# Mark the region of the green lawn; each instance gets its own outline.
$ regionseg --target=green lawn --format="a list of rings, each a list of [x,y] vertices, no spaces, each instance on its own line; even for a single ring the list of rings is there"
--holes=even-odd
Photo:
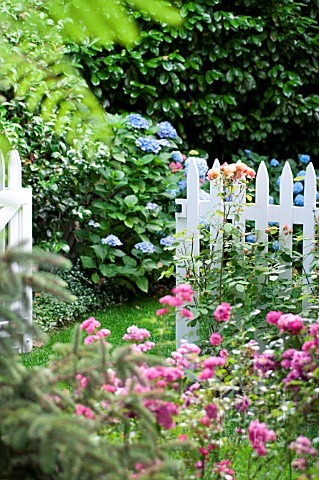
[[[121,345],[125,343],[122,338],[129,326],[135,325],[141,328],[147,328],[151,333],[151,338],[157,345],[151,353],[166,356],[175,349],[175,327],[173,318],[168,325],[166,320],[165,327],[161,324],[161,320],[154,315],[160,305],[157,299],[150,298],[146,298],[123,304],[116,306],[109,307],[105,310],[101,310],[94,312],[87,317],[92,316],[101,322],[101,327],[110,329],[112,333],[108,340],[115,345]],[[74,325],[73,325],[48,335],[44,346],[40,347],[35,347],[31,353],[27,354],[21,355],[22,362],[26,367],[39,366],[43,366],[47,364],[50,355],[52,351],[52,346],[56,343],[67,343],[71,341],[73,337]],[[165,341],[165,345],[161,344]]]

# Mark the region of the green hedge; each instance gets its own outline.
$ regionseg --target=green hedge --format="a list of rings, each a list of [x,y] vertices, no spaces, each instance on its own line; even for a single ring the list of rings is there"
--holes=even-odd
[[[319,114],[319,39],[317,26],[319,17],[319,1],[299,3],[289,0],[278,1],[236,0],[230,3],[224,0],[174,0],[174,4],[180,7],[185,20],[183,27],[177,29],[167,26],[161,27],[148,21],[147,15],[136,13],[142,26],[140,38],[133,50],[128,51],[118,46],[111,46],[106,50],[102,50],[93,43],[81,47],[70,45],[70,51],[76,61],[81,63],[86,78],[103,104],[109,112],[132,111],[147,114],[159,120],[164,115],[172,121],[190,147],[195,144],[209,152],[211,157],[229,161],[232,153],[248,148],[261,154],[283,158],[292,157],[299,153],[319,154],[318,126]]]

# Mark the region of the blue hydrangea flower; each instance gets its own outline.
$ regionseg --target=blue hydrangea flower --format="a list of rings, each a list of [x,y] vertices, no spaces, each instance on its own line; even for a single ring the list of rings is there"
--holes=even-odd
[[[251,150],[247,149],[245,149],[244,152],[247,156],[248,160],[250,158]]]
[[[298,172],[297,177],[305,177],[306,173],[306,171],[304,170],[302,170]],[[300,180],[300,182],[304,182],[304,178]]]
[[[269,196],[269,203],[270,205],[274,204],[274,200],[273,196]]]
[[[301,193],[303,190],[303,184],[299,181],[297,182],[295,182],[293,188],[293,192],[295,195]]]
[[[199,225],[204,225],[202,226],[206,227],[210,226],[210,224],[207,218],[202,216],[200,216],[199,219]]]
[[[98,228],[100,227],[100,223],[96,222],[92,219],[90,219],[88,223],[89,226],[93,226],[94,228]]]
[[[277,240],[276,240],[272,242],[272,247],[274,251],[278,251],[280,248],[280,242]]]
[[[147,210],[151,210],[158,211],[159,207],[159,205],[155,203],[149,202],[148,202],[145,207]]]
[[[202,200],[210,200],[210,196],[209,193],[201,189],[200,188],[199,195],[199,199]]]
[[[158,135],[160,138],[176,138],[177,136],[177,132],[173,127],[168,121],[162,121],[164,122],[160,122],[158,125],[160,128]]]
[[[185,179],[180,180],[178,182],[179,190],[182,191],[186,188],[187,184],[187,180]]]
[[[162,146],[171,147],[171,143],[167,140],[165,139],[162,139],[158,140],[158,143]]]
[[[224,201],[226,202],[230,202],[234,200],[234,198],[233,194],[227,194],[226,196],[225,194]]]
[[[295,197],[294,201],[294,205],[299,206],[304,206],[304,195],[300,194],[299,194]]]
[[[181,191],[178,189],[170,189],[165,191],[174,197],[176,197],[176,195]]]
[[[179,151],[173,151],[171,155],[171,158],[176,162],[180,162],[180,164],[183,160],[183,157],[181,152]]]
[[[270,227],[275,226],[279,226],[278,222],[269,222],[268,224]]]
[[[276,166],[280,165],[280,163],[277,159],[273,158],[270,162],[270,166],[274,167],[278,167]]]
[[[280,186],[280,184],[281,176],[279,176],[276,182],[276,184],[279,188]]]
[[[140,242],[136,244],[135,243],[134,248],[135,248],[142,251],[144,253],[154,253],[155,251],[155,246],[150,242]]]
[[[139,114],[131,114],[126,118],[126,122],[128,126],[129,125],[135,128],[142,129],[147,129],[149,126],[148,121],[145,119]]]
[[[150,137],[139,137],[136,141],[136,145],[141,148],[141,150],[148,152],[157,154],[161,150],[161,146],[159,143],[159,141]]]
[[[310,156],[305,154],[301,154],[299,159],[301,163],[308,164],[310,161]]]
[[[171,246],[174,242],[175,241],[174,237],[170,236],[166,236],[168,237],[165,237],[161,239],[160,240],[160,244],[164,246]]]
[[[249,243],[255,243],[256,241],[256,236],[252,234],[250,234],[246,236],[246,241]]]
[[[112,234],[111,234],[106,237],[101,239],[102,244],[106,244],[113,247],[120,246],[124,244],[119,240],[119,238],[118,237]]]
[[[185,174],[187,175],[189,167],[190,160],[193,160],[193,158],[196,162],[200,178],[205,178],[208,168],[207,162],[205,159],[198,157],[190,157],[186,159],[185,164]]]

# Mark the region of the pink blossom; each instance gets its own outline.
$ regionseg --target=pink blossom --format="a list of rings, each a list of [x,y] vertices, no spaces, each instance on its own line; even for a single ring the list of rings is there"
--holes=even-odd
[[[146,341],[146,342],[139,344],[131,344],[131,348],[137,353],[140,353],[148,351],[154,348],[155,347],[155,343],[150,341]]]
[[[307,461],[305,458],[301,457],[292,461],[291,464],[294,469],[303,471],[307,469]]]
[[[219,333],[215,332],[210,337],[210,341],[211,345],[215,346],[219,345],[222,341],[222,337]]]
[[[201,349],[195,344],[190,343],[186,342],[181,345],[177,351],[183,354],[191,353],[198,354],[201,352]]]
[[[95,416],[91,409],[89,407],[79,404],[77,404],[76,407],[75,414],[80,416],[81,415],[89,419],[95,419]]]
[[[87,345],[94,342],[97,338],[95,335],[91,335],[87,336],[84,340],[84,344]]]
[[[167,308],[161,308],[156,311],[156,315],[159,316],[164,315],[169,312],[169,309]]]
[[[223,478],[229,480],[235,480],[235,478],[234,474],[235,474],[234,470],[230,468],[232,464],[229,460],[222,460],[224,461],[214,463],[214,465],[212,469],[213,472],[219,475]]]
[[[96,332],[96,336],[99,338],[104,338],[108,337],[111,333],[112,332],[108,329],[104,329],[106,328],[102,329],[101,329]]]
[[[86,388],[88,384],[88,378],[81,374],[77,374],[76,377],[77,382],[78,380],[79,386],[80,388],[84,389]]]
[[[253,420],[250,424],[248,428],[248,437],[250,441],[252,447],[256,452],[260,456],[267,456],[267,451],[264,445],[268,442],[276,440],[276,436],[274,430],[270,430],[266,427],[265,423],[261,423],[257,420]]]
[[[300,316],[289,313],[287,314],[281,315],[277,322],[277,326],[280,330],[281,333],[299,334],[300,332],[305,330],[305,326],[304,326],[302,318]]]
[[[173,307],[180,306],[184,303],[184,301],[183,299],[179,297],[175,297],[171,295],[167,295],[159,299],[159,302],[163,305],[168,305]]]
[[[230,318],[231,305],[229,303],[223,302],[215,309],[214,314],[216,320],[220,322],[223,321],[227,322]]]
[[[173,415],[178,415],[178,405],[171,402],[167,402],[159,400],[146,399],[144,402],[145,406],[154,414],[159,425],[160,425],[165,429],[170,429],[175,427],[175,423],[172,418]]]
[[[309,329],[309,334],[312,336],[319,337],[319,321],[315,322],[317,323],[311,325]]]
[[[172,293],[177,295],[181,297],[184,301],[191,302],[193,298],[192,299],[192,294],[193,296],[194,292],[191,286],[187,284],[180,284],[178,285],[172,289]]]
[[[193,320],[194,318],[194,316],[192,312],[185,308],[182,308],[179,313],[180,313],[181,316],[186,318],[190,320]]]
[[[200,379],[198,380],[205,380],[213,377],[214,375],[214,370],[210,368],[204,368],[199,374],[198,378]]]
[[[130,341],[135,341],[142,342],[145,338],[149,338],[150,337],[150,333],[147,329],[141,328],[136,327],[138,326],[133,325],[129,327],[128,326],[127,333],[123,336],[123,340]]]
[[[302,345],[302,349],[303,351],[307,351],[312,350],[317,348],[317,345],[315,340],[308,340]]]
[[[108,384],[103,384],[102,387],[102,389],[108,392],[112,393],[116,391],[116,387],[114,385]]]
[[[208,418],[211,419],[216,419],[217,417],[217,413],[218,413],[217,409],[217,405],[215,404],[209,404],[205,406],[204,409]]]
[[[229,355],[229,354],[228,350],[224,349],[222,349],[219,353],[220,357],[224,358],[226,359]]]
[[[266,315],[266,319],[269,324],[272,324],[277,325],[277,323],[279,319],[282,314],[282,312],[278,311],[271,311]]]
[[[207,358],[203,361],[203,365],[206,369],[207,368],[221,367],[225,365],[226,361],[226,359],[221,357],[213,356]]]
[[[91,317],[81,323],[80,328],[82,330],[86,330],[88,334],[92,334],[95,329],[101,326],[100,322],[95,319],[94,317]]]
[[[312,446],[312,442],[311,441],[308,437],[302,436],[298,436],[296,440],[289,445],[289,449],[293,450],[299,455],[303,455],[303,454],[315,456],[318,454],[317,449]]]
[[[177,171],[182,169],[183,167],[181,163],[179,162],[171,162],[169,165],[169,167],[173,173]]]
[[[178,440],[183,441],[187,441],[188,438],[186,434],[182,434],[178,436]]]
[[[237,398],[234,402],[234,406],[237,411],[241,413],[243,413],[247,411],[249,407],[251,402],[247,396],[243,396],[242,398]]]
[[[277,363],[275,362],[273,353],[265,351],[266,352],[264,352],[260,354],[256,354],[254,358],[254,369],[257,370],[258,374],[262,376],[267,374],[270,372],[275,370],[277,366]]]

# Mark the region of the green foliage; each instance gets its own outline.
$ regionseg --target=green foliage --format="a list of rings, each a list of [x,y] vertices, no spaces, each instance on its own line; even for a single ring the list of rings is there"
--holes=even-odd
[[[172,151],[177,149],[180,142],[179,138],[165,138],[159,152],[145,151],[136,143],[140,138],[152,142],[161,141],[157,135],[159,127],[151,124],[144,132],[129,125],[127,117],[110,117],[113,134],[109,157],[100,169],[91,173],[90,184],[86,194],[87,208],[83,217],[78,219],[79,227],[74,233],[79,241],[76,245],[76,251],[80,256],[84,268],[91,272],[93,281],[100,284],[106,279],[114,277],[124,285],[134,284],[144,292],[148,291],[148,279],[158,275],[158,269],[167,263],[168,258],[160,244],[160,239],[172,234],[174,227],[174,212],[173,195],[168,191],[178,189],[177,181],[182,177],[176,173],[172,173],[168,166],[172,160]],[[144,252],[135,248],[135,245],[142,242],[148,242],[153,245],[150,252]],[[115,235],[119,241],[118,246],[108,243],[108,235]]]
[[[175,5],[181,8],[181,14],[186,21],[179,27],[164,26],[159,28],[153,23],[149,24],[149,17],[138,12],[133,14],[141,25],[141,33],[133,49],[127,50],[115,45],[96,51],[95,45],[70,45],[70,52],[75,61],[83,66],[85,77],[95,93],[113,114],[130,109],[134,111],[160,118],[165,114],[172,120],[190,146],[194,140],[210,153],[210,157],[229,161],[232,153],[240,148],[250,148],[264,155],[290,157],[297,151],[319,155],[318,133],[319,105],[317,70],[319,65],[318,32],[319,2],[297,2],[290,0],[279,2],[248,0],[237,0],[230,3],[223,0],[175,0]]]
[[[73,302],[66,302],[49,293],[36,292],[33,301],[33,319],[36,325],[41,327],[41,330],[48,332],[75,322],[82,318],[87,314],[98,308],[103,308],[115,302],[121,295],[115,285],[110,284],[101,291],[83,273],[78,263],[69,271],[62,271],[59,276],[63,281],[65,281],[70,292],[75,298]]]
[[[83,45],[88,45],[98,49],[112,41],[128,46],[137,38],[138,27],[126,10],[128,6],[125,0],[118,1],[112,0],[106,2],[99,0],[94,2],[86,0],[75,1],[71,0],[51,1],[46,2],[25,0],[20,2],[8,0],[3,2],[0,12],[1,31],[0,40],[1,71],[0,90],[5,98],[25,101],[30,112],[39,112],[44,120],[51,120],[54,114],[54,127],[58,133],[66,132],[69,143],[87,133],[92,134],[92,139],[105,139],[109,132],[106,125],[104,110],[96,97],[91,91],[81,74],[81,67],[69,59],[65,42],[70,39]],[[141,9],[153,18],[175,25],[180,24],[181,20],[177,10],[167,2],[135,0],[129,2],[130,8]]]

